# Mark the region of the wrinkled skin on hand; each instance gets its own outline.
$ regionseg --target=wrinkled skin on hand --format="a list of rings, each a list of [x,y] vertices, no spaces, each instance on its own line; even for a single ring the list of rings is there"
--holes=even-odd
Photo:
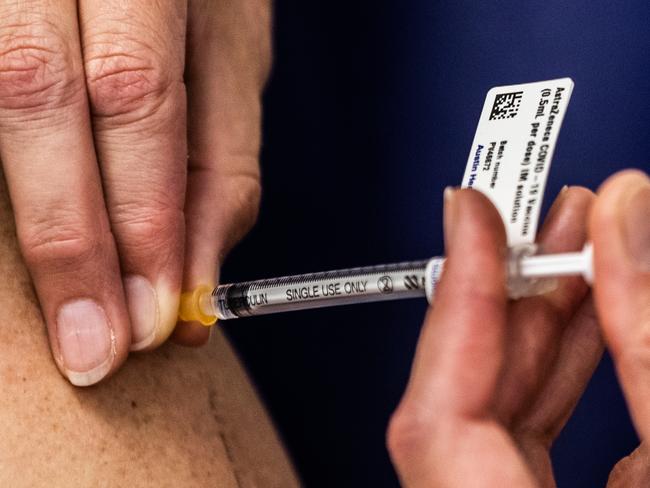
[[[261,96],[271,62],[271,9],[270,0],[30,0],[0,4],[0,155],[12,200],[21,250],[31,275],[48,328],[53,356],[61,372],[74,384],[86,387],[117,371],[130,351],[154,350],[168,338],[176,326],[179,294],[200,284],[215,285],[224,255],[254,225],[260,197],[259,164]],[[174,340],[185,345],[205,344],[209,331],[198,324],[178,324]]]

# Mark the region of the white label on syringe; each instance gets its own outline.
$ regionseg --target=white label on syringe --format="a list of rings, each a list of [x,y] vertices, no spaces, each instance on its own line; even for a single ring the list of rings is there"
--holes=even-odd
[[[471,149],[462,183],[462,187],[480,190],[488,196],[500,212],[506,228],[509,246],[534,242],[544,191],[554,149],[574,84],[570,77],[555,80],[491,88],[488,92]]]

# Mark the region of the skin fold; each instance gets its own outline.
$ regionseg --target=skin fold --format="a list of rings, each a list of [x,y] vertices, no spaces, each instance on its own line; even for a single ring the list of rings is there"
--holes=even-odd
[[[215,330],[208,345],[199,350],[168,344],[148,354],[134,355],[121,370],[105,382],[86,389],[74,388],[58,372],[49,350],[47,333],[30,280],[17,248],[13,218],[0,173],[0,298],[0,432],[0,486],[23,487],[43,486],[54,487],[118,486],[143,487],[298,487],[299,482],[270,420],[230,345],[219,330]]]

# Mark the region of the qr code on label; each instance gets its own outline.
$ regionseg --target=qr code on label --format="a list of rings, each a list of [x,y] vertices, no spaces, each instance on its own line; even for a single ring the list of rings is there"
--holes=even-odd
[[[498,120],[510,118],[513,118],[517,115],[521,102],[523,91],[506,93],[496,95],[493,107],[490,115],[489,120]]]

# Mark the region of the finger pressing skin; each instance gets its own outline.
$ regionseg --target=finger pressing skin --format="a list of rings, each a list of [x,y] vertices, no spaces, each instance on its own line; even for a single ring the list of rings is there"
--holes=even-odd
[[[486,197],[475,191],[464,190],[454,193],[446,192],[445,221],[447,260],[432,308],[428,312],[419,341],[408,387],[389,427],[388,442],[390,453],[405,486],[489,486],[532,486],[532,481],[515,448],[501,427],[492,419],[491,408],[503,357],[507,306],[505,264],[506,239],[501,217]]]
[[[130,326],[120,276],[118,259],[104,204],[101,182],[93,145],[77,27],[76,2],[69,0],[53,2],[44,0],[28,2],[3,2],[0,6],[0,152],[13,205],[20,245],[34,282],[49,333],[54,357],[58,366],[73,384],[83,386],[95,383],[117,368],[127,355],[130,339]]]
[[[601,188],[590,219],[590,236],[594,246],[594,292],[595,302],[606,342],[611,351],[637,429],[644,440],[650,439],[650,178],[638,171],[626,171],[611,177]]]
[[[256,219],[260,196],[260,174],[258,161],[260,144],[261,105],[260,98],[270,62],[270,2],[266,0],[246,0],[238,2],[220,1],[190,1],[188,28],[188,54],[186,76],[188,89],[190,158],[188,178],[188,189],[185,209],[187,229],[184,287],[188,291],[201,284],[214,285],[218,280],[219,267],[226,253],[250,228]],[[187,345],[200,345],[208,339],[208,329],[197,323],[179,323],[173,339]]]
[[[527,403],[535,401],[537,390],[551,373],[554,361],[559,351],[563,331],[587,294],[588,287],[581,277],[567,277],[559,280],[556,289],[544,295],[521,299],[513,304],[509,319],[506,353],[509,366],[504,372],[500,382],[497,409],[502,420],[510,425],[520,415],[526,413]],[[543,253],[559,253],[581,250],[586,240],[588,215],[595,195],[587,189],[578,187],[565,187],[551,207],[538,238],[538,243]]]
[[[184,251],[184,207],[187,163],[185,86],[183,81],[185,42],[186,6],[184,1],[152,2],[145,0],[81,0],[79,5],[82,45],[97,153],[102,173],[109,217],[118,248],[132,328],[132,350],[152,349],[167,339],[175,326],[181,286]]]

